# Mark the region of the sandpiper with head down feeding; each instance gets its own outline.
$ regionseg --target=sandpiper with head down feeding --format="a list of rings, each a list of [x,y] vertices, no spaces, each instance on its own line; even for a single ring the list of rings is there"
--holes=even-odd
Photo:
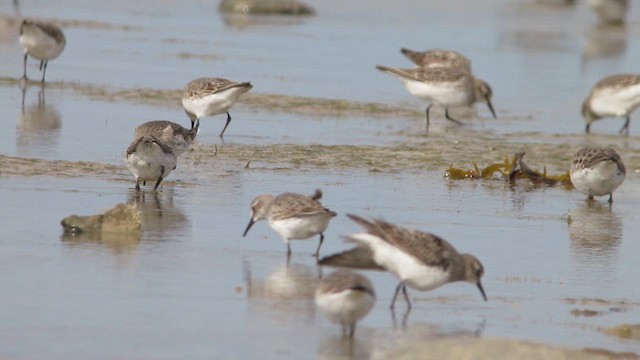
[[[629,134],[629,129],[630,115],[640,104],[640,75],[634,74],[621,74],[606,77],[597,82],[591,90],[588,96],[584,101],[582,107],[582,114],[586,122],[586,132],[589,134],[591,123],[604,117],[625,117],[626,121],[619,131],[621,133]]]
[[[317,257],[324,238],[323,234],[327,227],[330,220],[338,214],[328,209],[319,201],[322,197],[322,193],[318,188],[312,196],[308,196],[292,193],[284,193],[277,196],[266,194],[257,196],[251,203],[251,218],[243,234],[244,237],[256,221],[267,219],[270,225],[283,239],[287,245],[287,255],[290,256],[291,252],[289,241],[297,239],[301,240],[310,238],[316,235],[321,235],[315,255]]]
[[[184,108],[191,121],[193,128],[196,121],[202,117],[225,113],[227,114],[227,121],[222,131],[218,136],[223,137],[225,131],[231,120],[229,110],[241,95],[249,91],[253,86],[248,82],[235,82],[221,78],[198,78],[188,83],[184,90],[182,102]]]
[[[23,72],[22,79],[27,80],[26,70],[27,58],[30,56],[40,61],[40,70],[43,72],[41,82],[45,82],[45,77],[48,61],[56,58],[61,54],[65,47],[66,43],[66,39],[62,29],[57,26],[50,23],[37,21],[23,20],[20,29],[19,41],[24,49]]]
[[[574,187],[583,193],[588,195],[589,201],[595,196],[600,196],[609,195],[609,202],[612,203],[612,193],[623,183],[626,173],[626,169],[618,153],[614,149],[592,146],[587,146],[579,150],[574,157],[570,171],[570,177]]]
[[[450,244],[445,240],[435,235],[416,230],[406,229],[382,220],[374,219],[370,221],[355,215],[349,214],[347,216],[363,227],[365,232],[349,235],[347,239],[358,244],[356,248],[321,259],[318,264],[323,265],[369,269],[383,269],[390,272],[400,279],[391,303],[393,310],[398,294],[402,291],[409,309],[411,308],[411,302],[408,296],[406,286],[420,290],[432,290],[445,284],[457,281],[465,281],[476,285],[480,291],[485,301],[487,300],[481,281],[484,271],[483,266],[477,258],[470,254],[461,254]],[[371,256],[371,259],[360,259],[351,263],[355,252],[360,256]]]
[[[145,185],[147,181],[156,181],[154,191],[158,188],[163,179],[167,177],[176,167],[177,159],[172,149],[161,140],[152,135],[146,135],[138,138],[131,143],[127,149],[124,160],[128,168],[134,176],[136,180],[135,189],[139,191],[141,182]]]
[[[428,129],[430,123],[429,114],[430,108],[434,105],[445,107],[445,117],[461,126],[461,122],[450,117],[448,113],[448,107],[469,106],[480,100],[485,101],[495,118],[495,113],[491,102],[492,92],[488,84],[476,78],[468,72],[460,68],[448,68],[444,67],[428,68],[402,69],[379,65],[375,66],[380,70],[394,75],[400,79],[411,94],[430,103],[426,109],[426,124]]]
[[[185,128],[175,122],[159,120],[161,121],[150,121],[137,126],[135,130],[134,139],[137,139],[143,136],[152,135],[159,139],[169,146],[173,151],[176,157],[180,156],[194,141],[199,129],[199,121],[196,122],[196,126],[192,129]]]

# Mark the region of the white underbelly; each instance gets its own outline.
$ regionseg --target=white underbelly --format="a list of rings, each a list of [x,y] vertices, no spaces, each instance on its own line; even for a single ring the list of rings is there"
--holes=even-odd
[[[329,224],[330,217],[325,215],[316,215],[312,216],[294,217],[281,220],[269,221],[270,226],[287,242],[290,240],[300,240],[307,239],[324,232]]]

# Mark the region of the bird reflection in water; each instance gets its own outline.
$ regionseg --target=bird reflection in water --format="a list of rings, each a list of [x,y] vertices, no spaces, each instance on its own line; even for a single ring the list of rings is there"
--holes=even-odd
[[[627,36],[625,27],[616,27],[604,26],[599,24],[594,26],[588,31],[581,58],[581,67],[583,71],[590,61],[597,60],[603,60],[618,59],[625,55],[627,48]]]
[[[45,96],[45,89],[42,85],[38,92],[36,101],[25,105],[25,100],[27,93],[27,86],[22,86],[21,112],[18,121],[16,141],[16,145],[19,155],[24,156],[31,156],[49,153],[57,148],[60,134],[61,123],[62,123],[60,114],[54,106],[46,103]]]
[[[140,213],[142,224],[142,229],[146,237],[154,238],[158,237],[158,240],[162,240],[173,239],[177,236],[184,237],[191,237],[191,224],[189,218],[180,208],[175,206],[174,201],[175,189],[172,187],[167,187],[161,193],[155,192],[140,192],[133,189],[129,191],[127,203],[135,206]]]
[[[572,257],[580,265],[581,271],[601,272],[600,277],[609,278],[611,268],[616,264],[623,234],[623,224],[622,217],[611,208],[609,204],[595,201],[579,201],[568,215],[568,227],[570,242],[570,249]]]

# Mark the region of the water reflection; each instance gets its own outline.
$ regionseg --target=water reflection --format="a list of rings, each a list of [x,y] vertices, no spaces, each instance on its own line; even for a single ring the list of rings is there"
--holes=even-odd
[[[277,16],[262,15],[240,14],[232,14],[226,13],[221,15],[225,26],[238,30],[246,30],[254,28],[286,26],[294,26],[303,24],[306,18],[307,17]]]
[[[321,341],[317,348],[316,359],[369,359],[371,356],[371,351],[374,346],[369,339],[363,340],[356,336],[355,338],[348,338],[340,336],[331,336]]]
[[[273,320],[274,311],[281,315],[274,321],[285,321],[288,317],[290,321],[300,322],[303,318],[308,322],[314,321],[315,313],[315,304],[314,300],[315,290],[320,277],[317,268],[305,264],[284,262],[269,271],[264,279],[254,277],[250,263],[245,260],[244,269],[244,275],[251,312],[255,312],[258,318],[265,316]]]
[[[604,265],[608,270],[611,265],[616,263],[618,252],[622,239],[623,220],[621,216],[613,210],[608,203],[596,201],[583,201],[578,203],[576,207],[570,211],[569,229],[570,246],[572,258],[581,264],[590,266],[595,265]]]
[[[614,27],[599,25],[597,25],[589,30],[582,54],[582,67],[586,66],[589,61],[596,59],[614,59],[622,57],[626,53],[627,47],[627,35],[624,27]]]
[[[62,123],[60,114],[53,104],[46,104],[45,93],[45,88],[40,86],[35,100],[27,105],[24,105],[28,87],[26,86],[22,88],[21,112],[18,121],[16,140],[16,146],[19,155],[26,156],[32,156],[42,154],[49,153],[57,149],[60,135],[60,129]]]
[[[134,205],[140,213],[142,224],[142,229],[146,237],[157,237],[162,240],[170,238],[170,235],[178,235],[181,237],[189,237],[191,229],[191,224],[189,218],[180,208],[175,206],[174,197],[176,189],[172,187],[164,187],[162,191],[152,192],[138,192],[133,189],[129,191],[127,203]]]

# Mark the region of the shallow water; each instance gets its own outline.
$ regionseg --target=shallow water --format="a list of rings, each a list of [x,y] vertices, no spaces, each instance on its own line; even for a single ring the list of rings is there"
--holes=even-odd
[[[522,184],[512,187],[500,181],[449,181],[439,172],[370,173],[359,168],[328,170],[285,164],[279,169],[223,159],[202,162],[189,151],[158,194],[134,195],[131,176],[124,169],[111,180],[92,177],[4,177],[0,168],[1,268],[0,354],[6,358],[306,358],[345,355],[338,328],[316,313],[310,294],[320,272],[311,256],[317,240],[293,242],[293,260],[286,266],[285,245],[266,223],[259,223],[243,238],[252,198],[261,193],[324,191],[324,204],[341,214],[330,224],[322,255],[346,249],[340,236],[360,230],[343,215],[349,213],[374,216],[441,235],[461,250],[480,257],[487,271],[483,283],[490,300],[485,303],[475,287],[461,282],[426,293],[409,290],[415,305],[403,329],[401,305],[395,326],[388,307],[397,280],[387,273],[366,272],[375,284],[379,302],[359,326],[353,355],[360,358],[393,346],[395,340],[463,335],[526,340],[580,348],[588,347],[640,353],[640,344],[602,334],[597,329],[635,321],[640,313],[640,290],[635,279],[640,196],[636,169],[630,169],[611,209],[603,198],[588,206],[582,194],[560,188],[540,188]],[[593,82],[612,72],[632,71],[640,52],[638,10],[634,5],[629,26],[622,33],[595,31],[595,17],[584,4],[563,8],[499,1],[477,3],[405,1],[400,6],[380,1],[314,2],[318,16],[301,19],[224,19],[211,1],[155,2],[153,7],[133,2],[88,3],[68,0],[56,3],[20,1],[22,15],[94,22],[129,27],[71,26],[65,29],[69,44],[62,56],[49,64],[48,79],[129,88],[179,88],[195,76],[212,75],[253,82],[256,92],[348,99],[408,106],[420,111],[425,105],[409,96],[398,81],[373,69],[376,63],[409,67],[398,47],[451,47],[470,55],[476,73],[492,83],[499,119],[465,120],[472,131],[457,128],[461,137],[478,132],[545,134],[554,143],[553,133],[576,134],[576,143],[583,142],[579,105]],[[58,160],[91,161],[119,165],[136,125],[155,118],[188,123],[182,109],[91,99],[68,91],[48,89],[40,102],[37,85],[28,87],[23,111],[21,89],[0,85],[0,131],[6,138],[0,145],[1,155]],[[224,142],[235,144],[331,144],[390,145],[412,140],[406,134],[423,126],[420,119],[331,118],[258,111],[237,104]],[[84,241],[62,236],[60,220],[70,214],[93,215],[122,202],[137,204],[142,214],[144,235],[138,242]],[[21,51],[15,38],[0,32],[0,76],[20,76]],[[224,145],[217,137],[225,117],[203,119],[199,143]],[[612,141],[637,150],[637,129],[632,121],[630,138],[598,137],[596,141]],[[599,57],[591,39],[593,32],[618,45]],[[622,121],[606,120],[593,126],[597,132],[615,134]],[[572,315],[572,310],[595,310],[596,317]],[[0,14],[11,16],[15,11],[8,3],[0,5]],[[450,128],[436,119],[435,136]],[[487,109],[479,103],[478,115],[489,117]],[[30,62],[29,73],[36,77],[37,68]],[[182,52],[206,57],[181,58]]]

